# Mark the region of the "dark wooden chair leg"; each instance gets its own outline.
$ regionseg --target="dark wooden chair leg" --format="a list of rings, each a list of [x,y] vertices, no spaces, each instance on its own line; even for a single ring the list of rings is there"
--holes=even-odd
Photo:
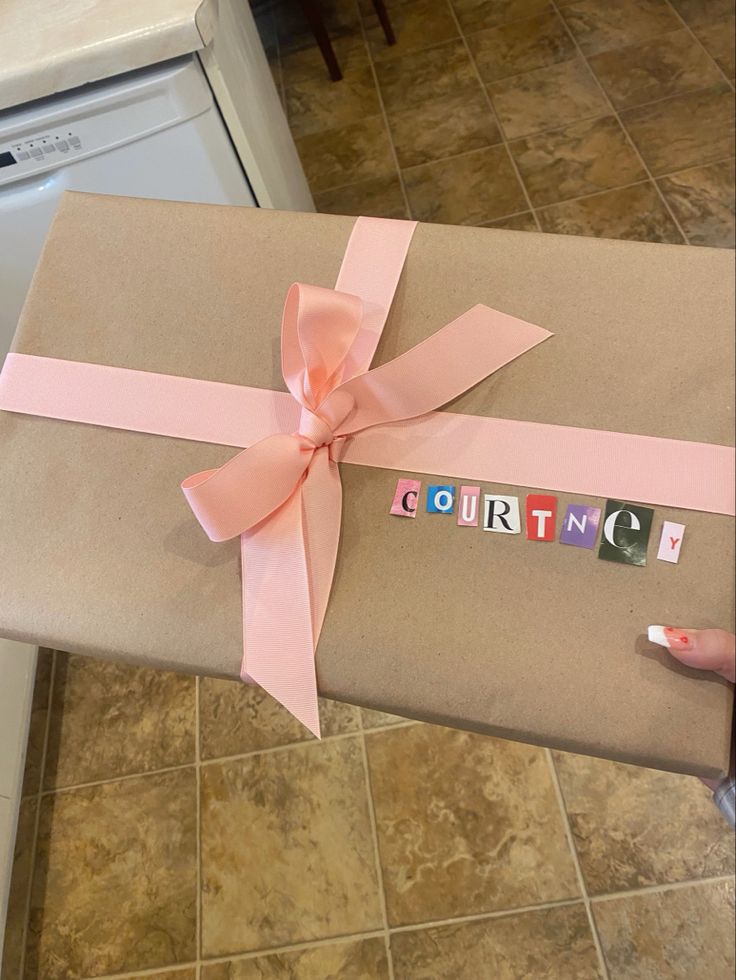
[[[383,29],[388,45],[392,45],[396,43],[396,38],[385,5],[384,0],[373,0],[374,8]]]
[[[317,0],[300,0],[304,14],[318,44],[328,69],[332,81],[340,81],[343,76],[322,17]]]

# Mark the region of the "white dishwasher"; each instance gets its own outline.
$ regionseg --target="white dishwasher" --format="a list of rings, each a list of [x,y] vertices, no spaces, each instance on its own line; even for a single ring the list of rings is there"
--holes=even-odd
[[[208,203],[255,206],[256,202],[196,55],[187,57],[99,82],[0,113],[0,299],[0,364],[7,351],[42,244],[62,191],[70,190]]]
[[[253,206],[257,203],[196,56],[188,56],[153,67],[136,71],[0,113],[0,365],[7,353],[43,241],[63,190],[70,190],[221,204]],[[0,639],[0,959],[2,945],[37,650],[30,647]]]

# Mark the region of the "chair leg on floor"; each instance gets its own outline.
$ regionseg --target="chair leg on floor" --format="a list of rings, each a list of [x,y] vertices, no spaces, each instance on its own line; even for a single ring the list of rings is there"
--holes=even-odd
[[[340,81],[343,76],[322,17],[317,0],[300,0],[305,17],[321,51],[329,72],[332,81]]]
[[[373,5],[384,32],[388,45],[392,45],[396,43],[396,38],[385,5],[384,0],[373,0]]]

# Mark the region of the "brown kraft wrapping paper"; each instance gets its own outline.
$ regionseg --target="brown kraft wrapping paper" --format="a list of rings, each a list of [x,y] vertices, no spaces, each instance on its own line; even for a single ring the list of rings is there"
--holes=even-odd
[[[733,628],[733,536],[730,518],[656,506],[646,568],[601,561],[593,551],[457,526],[455,518],[419,512],[414,521],[388,516],[397,478],[416,476],[424,483],[460,483],[443,477],[342,464],[344,503],[339,559],[317,659],[320,692],[325,696],[446,725],[676,771],[714,777],[728,766],[733,692],[723,680],[684,668],[645,639],[649,623]],[[374,365],[408,349],[478,302],[553,330],[554,337],[507,366],[447,407],[453,411],[733,445],[733,253],[718,250],[433,225],[418,226]],[[178,484],[191,473],[220,465],[236,452],[231,448],[1,412],[0,417],[0,635],[88,655],[237,679],[242,649],[239,544],[211,544],[189,510]],[[354,218],[67,194],[53,223],[12,348],[19,352],[282,390],[278,337],[284,296],[293,280],[333,287]],[[664,519],[688,526],[679,565],[656,560],[659,532]],[[547,489],[484,484],[481,491],[520,496]],[[605,506],[602,499],[559,493],[558,522],[570,501]]]

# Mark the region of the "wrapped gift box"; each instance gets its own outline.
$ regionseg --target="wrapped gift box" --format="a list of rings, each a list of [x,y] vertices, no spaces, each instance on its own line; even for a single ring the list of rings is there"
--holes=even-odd
[[[388,515],[398,476],[433,484],[461,484],[441,473],[427,475],[342,464],[344,506],[337,570],[316,661],[320,693],[329,697],[451,726],[677,771],[714,776],[728,766],[733,693],[724,681],[682,667],[645,639],[648,624],[732,627],[733,535],[729,517],[656,506],[645,568],[600,560],[594,551],[457,526],[455,518],[426,513],[423,495],[414,521]],[[554,337],[506,366],[449,406],[451,411],[731,445],[733,438],[733,254],[724,251],[435,225],[418,226],[374,365],[396,356],[479,302],[552,330]],[[225,463],[232,448],[4,412],[0,414],[0,635],[97,657],[237,679],[243,653],[238,541],[212,544],[196,522],[179,488],[183,476]],[[332,287],[354,222],[352,218],[68,194],[52,226],[12,348],[17,352],[283,390],[279,361],[280,318],[286,290],[294,280]],[[663,519],[687,525],[679,565],[655,560]],[[559,492],[558,522],[570,502],[604,507],[605,500]],[[517,496],[547,489],[484,485],[480,491]]]

